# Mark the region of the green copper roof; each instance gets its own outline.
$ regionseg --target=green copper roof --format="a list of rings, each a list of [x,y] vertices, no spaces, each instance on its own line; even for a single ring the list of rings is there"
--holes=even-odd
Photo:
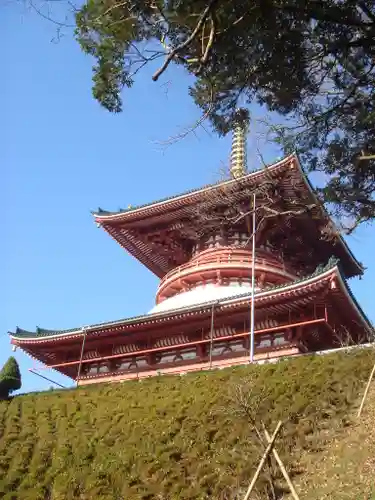
[[[79,329],[75,328],[60,330],[47,329],[36,327],[36,331],[30,331],[17,327],[15,332],[9,332],[9,334],[18,337],[24,337],[26,338],[31,337],[36,338],[52,336],[62,334],[66,334],[75,332]]]
[[[127,323],[168,316],[189,311],[195,311],[206,308],[213,304],[219,303],[223,303],[229,300],[235,300],[251,296],[249,291],[238,295],[220,299],[221,300],[203,302],[195,306],[187,306],[162,312],[131,317],[118,320],[90,325],[86,327],[68,329],[66,330],[56,330],[44,329],[37,327],[35,332],[25,330],[17,327],[15,332],[8,332],[10,336],[26,339],[37,339],[73,333],[79,334],[83,334],[85,329],[90,330],[102,327],[114,326]],[[303,282],[320,275],[336,267],[339,267],[338,260],[332,256],[326,265],[319,265],[312,274],[302,277],[292,282],[284,284],[269,287],[264,289],[258,293],[263,293],[269,291],[278,290]],[[351,298],[363,317],[372,329],[372,326],[351,291],[345,279],[342,278],[349,293]]]

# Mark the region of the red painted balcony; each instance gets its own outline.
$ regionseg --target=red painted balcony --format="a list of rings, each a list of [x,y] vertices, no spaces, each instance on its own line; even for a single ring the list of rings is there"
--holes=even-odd
[[[246,248],[218,247],[201,252],[193,257],[189,262],[170,271],[161,279],[156,296],[156,304],[179,293],[193,289],[194,287],[210,283],[214,283],[219,286],[223,286],[238,282],[250,282],[252,273],[252,251]],[[268,251],[258,249],[255,260],[255,277],[257,289],[272,284],[286,283],[296,279],[296,273],[277,256]]]

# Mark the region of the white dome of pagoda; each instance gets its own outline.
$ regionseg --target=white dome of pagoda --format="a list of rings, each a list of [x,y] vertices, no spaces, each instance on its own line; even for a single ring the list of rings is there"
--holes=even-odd
[[[183,292],[177,294],[164,300],[152,308],[149,312],[149,314],[157,313],[180,308],[198,305],[202,303],[228,298],[251,292],[251,285],[248,281],[241,284],[237,281],[226,286],[219,286],[216,284],[212,283],[196,287],[190,290]]]

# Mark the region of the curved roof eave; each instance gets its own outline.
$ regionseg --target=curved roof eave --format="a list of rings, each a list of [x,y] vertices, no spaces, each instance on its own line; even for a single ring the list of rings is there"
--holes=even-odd
[[[298,154],[295,152],[291,155],[295,160],[311,196],[313,197],[316,203],[320,208],[325,217],[327,217],[331,222],[333,226],[336,231],[337,238],[339,243],[350,259],[357,268],[358,270],[358,275],[363,275],[364,271],[363,265],[357,260],[343,237],[338,230],[332,219],[324,206],[317,197],[314,189],[299,160]]]
[[[220,186],[229,186],[236,183],[239,181],[259,176],[264,172],[275,169],[285,164],[287,164],[292,160],[297,158],[294,153],[289,155],[275,163],[265,167],[263,166],[258,169],[248,173],[244,176],[233,179],[229,179],[224,181],[220,181],[212,184],[208,184],[202,187],[189,190],[178,195],[174,195],[152,202],[151,202],[126,209],[120,209],[119,211],[115,212],[99,209],[99,211],[92,211],[91,213],[97,222],[103,222],[120,218],[126,214],[131,213],[133,214],[144,209],[151,207],[155,207],[173,202],[209,191]]]
[[[342,289],[356,311],[369,332],[373,335],[375,341],[375,333],[374,326],[368,318],[359,304],[351,290],[347,282],[343,277],[341,271],[336,274]]]
[[[40,340],[48,338],[53,339],[61,339],[70,337],[81,336],[87,331],[96,329],[120,326],[128,323],[140,321],[157,320],[187,312],[197,312],[208,308],[215,304],[219,304],[223,306],[233,304],[242,299],[246,299],[251,297],[251,292],[247,291],[246,293],[239,294],[235,296],[227,297],[217,300],[212,300],[192,306],[185,306],[171,310],[127,318],[114,321],[95,324],[89,326],[66,330],[45,330],[39,329],[40,334],[19,329],[15,332],[8,332],[11,338],[17,340]],[[340,275],[342,281],[345,285],[345,278],[342,278],[341,273],[337,265],[337,261],[333,261],[333,263],[326,266],[317,272],[289,283],[271,287],[255,294],[255,298],[266,298],[276,293],[283,292],[297,288],[301,285],[305,285],[325,277],[336,270],[337,274]],[[16,335],[21,331],[21,335]],[[350,295],[354,301],[354,299],[350,293]]]
[[[262,167],[239,178],[219,182],[190,190],[179,195],[175,195],[153,202],[126,209],[121,209],[116,212],[112,212],[100,209],[100,212],[91,212],[98,224],[120,220],[128,215],[132,217],[142,213],[142,211],[151,208],[155,208],[186,199],[192,196],[197,196],[210,190],[222,186],[228,186],[241,180],[245,180],[261,176],[266,171],[275,170],[283,165],[287,166],[291,161],[295,161],[301,176],[310,195],[322,212],[323,216],[330,220],[336,229],[337,229],[324,206],[317,197],[314,189],[299,160],[297,152],[294,152],[275,163],[266,167]],[[360,262],[356,259],[342,235],[337,231],[337,240],[342,249],[348,257],[356,270],[352,276],[364,274],[364,268]]]

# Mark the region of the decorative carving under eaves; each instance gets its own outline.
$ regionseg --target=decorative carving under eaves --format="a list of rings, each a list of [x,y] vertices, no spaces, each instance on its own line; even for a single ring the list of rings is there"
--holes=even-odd
[[[190,220],[185,223],[184,224],[180,231],[181,236],[192,243],[196,243],[199,238],[199,231],[197,226],[194,222]]]
[[[176,229],[172,230],[167,228],[148,233],[137,233],[137,239],[142,241],[150,247],[151,247],[156,254],[162,255],[168,262],[170,266],[179,265],[184,262],[189,258],[189,249],[191,245],[190,241],[182,236],[181,231]]]

